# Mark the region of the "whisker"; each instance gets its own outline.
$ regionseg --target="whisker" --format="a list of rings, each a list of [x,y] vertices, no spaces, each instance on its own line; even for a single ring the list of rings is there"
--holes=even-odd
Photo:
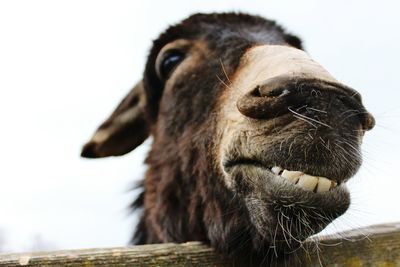
[[[288,106],[288,110],[293,113],[296,114],[296,115],[308,120],[310,120],[314,122],[329,128],[333,128],[331,126],[327,124],[312,118],[306,116],[297,112],[296,112],[289,107]]]
[[[310,107],[306,107],[306,110],[310,110],[323,113],[325,114],[329,113],[327,111],[314,108]]]
[[[317,126],[308,120],[302,117],[296,115],[292,115],[298,119],[302,120],[316,128],[317,128]]]
[[[217,75],[216,74],[217,79],[224,85],[228,88],[230,89],[231,87],[224,82],[226,81],[224,81]]]
[[[230,84],[232,84],[232,83],[229,78],[229,76],[228,76],[223,63],[221,58],[219,58],[220,63],[224,74]]]

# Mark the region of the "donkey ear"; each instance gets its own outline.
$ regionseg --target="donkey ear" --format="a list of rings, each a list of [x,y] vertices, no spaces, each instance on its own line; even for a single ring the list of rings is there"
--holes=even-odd
[[[111,156],[117,156],[125,154],[131,151],[144,142],[149,135],[149,127],[146,121],[144,109],[146,104],[146,100],[142,81],[140,81],[121,102],[107,120],[102,123],[89,141],[84,146],[81,153],[81,157],[92,158],[97,158]]]

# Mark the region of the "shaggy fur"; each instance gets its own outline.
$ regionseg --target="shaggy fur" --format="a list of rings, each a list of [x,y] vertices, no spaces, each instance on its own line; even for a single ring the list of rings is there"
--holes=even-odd
[[[224,14],[197,14],[169,28],[155,40],[149,54],[143,77],[143,84],[133,91],[135,102],[126,100],[98,130],[111,129],[97,141],[91,141],[85,146],[82,156],[95,157],[124,154],[144,141],[149,133],[153,138],[151,149],[145,161],[148,167],[142,186],[143,191],[131,207],[141,209],[141,216],[133,240],[134,244],[142,244],[198,240],[208,243],[228,256],[248,262],[259,263],[286,251],[291,251],[298,242],[319,231],[348,208],[349,200],[345,192],[329,192],[329,198],[325,200],[311,192],[304,193],[297,191],[288,197],[288,186],[279,184],[271,178],[265,179],[264,164],[280,163],[283,167],[302,170],[312,174],[324,172],[323,167],[332,161],[328,172],[344,181],[355,172],[361,163],[358,153],[359,141],[364,131],[372,127],[372,120],[356,97],[344,92],[355,92],[342,86],[323,84],[317,80],[298,81],[298,87],[291,89],[296,95],[291,110],[286,109],[282,114],[268,113],[279,117],[272,128],[266,124],[257,128],[265,134],[261,139],[259,132],[248,129],[238,134],[236,139],[229,148],[230,157],[224,162],[236,189],[229,188],[224,180],[226,176],[216,152],[219,148],[222,135],[218,125],[223,121],[220,110],[229,91],[229,84],[236,74],[243,54],[249,49],[257,45],[284,45],[302,49],[300,38],[286,32],[274,22],[260,17],[241,14],[228,13]],[[173,81],[166,81],[158,77],[155,66],[157,57],[164,46],[180,39],[205,44],[204,52],[195,65],[173,76]],[[353,151],[354,161],[345,162],[344,152],[338,148],[325,151],[318,138],[344,140],[357,151]],[[319,114],[321,120],[336,126],[337,131],[313,127],[294,116],[298,113],[315,118],[317,109],[330,110],[329,115]],[[255,151],[268,155],[269,162],[240,157],[243,147]],[[130,123],[135,125],[135,132],[121,123],[120,114],[129,112],[140,115],[130,118]],[[278,224],[291,222],[293,226],[292,236],[286,237],[284,228],[278,230]],[[238,102],[238,109],[251,118],[255,111]],[[307,141],[310,129],[314,131],[313,142]],[[130,111],[131,107],[141,101],[145,104]],[[312,98],[316,90],[323,95],[318,99]],[[347,119],[339,114],[352,109]],[[118,142],[123,142],[126,149],[116,148]],[[296,142],[296,137],[303,136],[305,141]],[[305,103],[315,108],[303,110]],[[291,125],[296,132],[287,130],[286,125]],[[261,123],[274,118],[263,118],[261,113]],[[303,156],[304,149],[309,152],[309,158]],[[305,198],[309,205],[300,205]],[[265,192],[258,189],[264,187],[267,180]],[[259,140],[248,144],[246,140]],[[302,84],[308,90],[300,90]],[[296,207],[290,207],[291,203],[297,203]],[[273,130],[268,133],[267,126]]]

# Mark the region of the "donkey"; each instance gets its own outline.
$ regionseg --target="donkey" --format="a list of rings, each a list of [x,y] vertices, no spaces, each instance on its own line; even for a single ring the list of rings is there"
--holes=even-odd
[[[374,118],[365,110],[358,92],[340,83],[304,52],[299,38],[287,32],[273,21],[256,16],[235,13],[211,14],[196,14],[169,28],[155,40],[149,54],[142,79],[124,99],[83,148],[82,157],[93,158],[124,155],[134,149],[151,135],[153,142],[145,162],[148,166],[142,185],[143,191],[132,206],[143,210],[133,240],[135,244],[141,244],[198,240],[209,244],[225,255],[237,258],[265,259],[270,255],[280,255],[297,248],[308,237],[320,231],[349,208],[350,200],[345,184],[358,170],[361,163],[360,146],[364,133],[374,127]]]

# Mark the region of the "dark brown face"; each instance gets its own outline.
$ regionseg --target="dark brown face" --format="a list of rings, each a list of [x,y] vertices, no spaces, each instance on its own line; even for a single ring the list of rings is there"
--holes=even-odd
[[[252,222],[262,236],[272,242],[280,241],[291,246],[320,231],[329,223],[346,211],[350,203],[349,194],[344,183],[355,174],[361,164],[360,145],[365,131],[373,128],[374,118],[362,107],[360,95],[355,91],[337,82],[330,74],[314,61],[303,51],[286,46],[272,45],[253,46],[242,57],[241,64],[224,93],[218,120],[221,139],[218,158],[226,186],[234,191],[244,199]]]
[[[204,15],[196,15],[169,29],[155,41],[149,57],[143,79],[125,99],[84,148],[83,155],[89,157],[120,155],[132,150],[151,134],[153,138],[153,145],[147,161],[149,168],[145,183],[143,228],[146,233],[142,242],[205,240],[218,247],[233,251],[238,234],[251,245],[250,249],[263,253],[270,248],[292,247],[311,235],[321,231],[326,225],[346,211],[351,201],[344,183],[355,174],[361,163],[359,147],[365,131],[373,128],[374,120],[362,105],[360,95],[355,91],[341,84],[302,50],[300,42],[296,37],[287,34],[272,22],[256,17],[236,14]],[[225,208],[233,212],[229,216],[221,216]]]

